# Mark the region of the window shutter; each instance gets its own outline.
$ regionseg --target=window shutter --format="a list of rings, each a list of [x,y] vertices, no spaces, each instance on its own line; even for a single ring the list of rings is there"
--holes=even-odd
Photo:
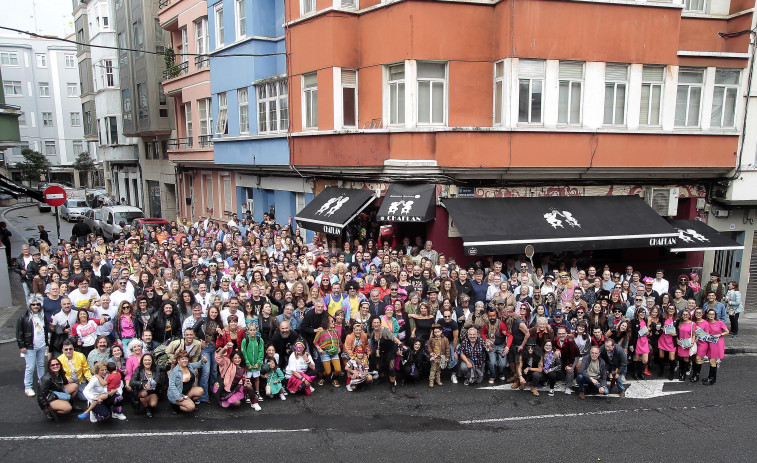
[[[579,80],[583,78],[583,63],[579,62],[560,62],[559,69],[559,79],[570,79]]]
[[[530,60],[520,59],[518,63],[518,73],[519,77],[526,78],[543,78],[545,73],[545,61],[541,60]]]
[[[628,66],[621,64],[607,64],[605,72],[605,81],[628,81]]]
[[[304,82],[304,86],[307,87],[317,87],[317,75],[316,73],[313,73],[309,74],[303,75]]]
[[[643,68],[642,77],[642,82],[659,82],[663,81],[664,67],[660,66],[646,66],[646,64]]]
[[[352,70],[348,70],[342,69],[341,76],[342,86],[356,86],[356,71]]]

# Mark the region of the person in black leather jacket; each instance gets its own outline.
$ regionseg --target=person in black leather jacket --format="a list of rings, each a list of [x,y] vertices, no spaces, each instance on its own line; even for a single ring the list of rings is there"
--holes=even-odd
[[[39,381],[39,393],[37,397],[38,403],[43,412],[50,418],[57,422],[58,415],[64,415],[70,413],[73,409],[71,402],[72,398],[77,396],[78,391],[78,384],[69,382],[63,372],[61,363],[58,358],[52,357],[47,364],[47,372]]]
[[[152,333],[154,342],[162,343],[174,337],[181,337],[181,321],[178,313],[172,301],[164,301],[160,310],[154,313],[148,323],[147,327]]]
[[[154,360],[152,354],[147,353],[143,355],[138,368],[135,372],[130,381],[130,385],[140,403],[145,410],[146,415],[149,419],[157,406],[159,395],[165,387],[165,375],[163,375],[161,369]]]
[[[401,385],[404,385],[406,380],[414,382],[422,378],[428,378],[430,371],[430,361],[429,356],[421,340],[414,340],[411,345],[411,348],[406,350],[403,354],[402,367],[402,372]]]

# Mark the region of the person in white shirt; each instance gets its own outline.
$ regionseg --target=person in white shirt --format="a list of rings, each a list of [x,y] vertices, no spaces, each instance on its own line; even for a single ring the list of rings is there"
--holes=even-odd
[[[112,342],[113,339],[110,335],[114,327],[114,323],[118,310],[118,306],[113,304],[111,298],[113,297],[105,294],[91,307],[94,309],[94,318],[98,318],[102,320],[106,317],[108,321],[105,321],[96,327],[96,336],[108,336]]]
[[[117,282],[117,290],[112,292],[110,295],[110,299],[112,306],[119,307],[121,302],[126,301],[133,305],[136,298],[129,282],[128,278],[121,276]]]
[[[239,309],[239,300],[235,297],[231,297],[228,302],[228,308],[221,311],[220,315],[223,321],[223,326],[228,326],[228,317],[231,315],[235,315],[238,317],[238,321],[239,327],[246,327],[246,323],[245,318],[243,314]]]
[[[669,283],[664,277],[664,273],[662,269],[658,269],[656,272],[656,276],[652,284],[652,289],[657,292],[661,296],[669,292]]]
[[[235,293],[230,287],[231,278],[227,275],[221,278],[220,288],[216,291],[214,295],[220,296],[223,302],[228,302],[231,298],[235,296]]]
[[[51,333],[64,334],[69,337],[71,333],[71,329],[77,322],[77,311],[72,310],[72,305],[70,299],[67,297],[62,297],[60,301],[61,303],[61,310],[51,317],[49,329]],[[62,352],[58,351],[56,352],[50,352],[57,357]]]
[[[68,296],[73,306],[77,309],[86,308],[88,303],[91,301],[93,302],[99,299],[100,296],[96,289],[89,287],[89,282],[85,279],[83,279],[78,282],[78,288],[70,292]]]
[[[555,276],[551,273],[545,274],[545,283],[541,287],[541,295],[546,298],[547,294],[556,292],[556,287],[554,283]]]
[[[211,305],[214,298],[214,295],[208,292],[207,291],[207,284],[203,282],[198,285],[198,292],[195,296],[196,303],[199,303],[202,309],[202,314],[204,317],[207,313],[207,308]]]

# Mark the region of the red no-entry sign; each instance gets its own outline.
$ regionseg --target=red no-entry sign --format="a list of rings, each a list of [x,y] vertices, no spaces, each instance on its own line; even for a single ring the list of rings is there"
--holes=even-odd
[[[45,202],[52,207],[57,207],[62,205],[66,200],[66,193],[64,189],[58,186],[50,186],[44,190],[44,194]]]

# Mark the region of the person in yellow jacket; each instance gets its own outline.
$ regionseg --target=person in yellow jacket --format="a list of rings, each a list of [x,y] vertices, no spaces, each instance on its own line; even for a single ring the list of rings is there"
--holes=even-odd
[[[62,347],[62,353],[58,358],[68,382],[82,385],[86,385],[93,375],[88,364],[87,359],[82,353],[74,351],[73,343],[69,340],[64,340]],[[82,393],[83,387],[79,388],[79,395],[83,397]]]

